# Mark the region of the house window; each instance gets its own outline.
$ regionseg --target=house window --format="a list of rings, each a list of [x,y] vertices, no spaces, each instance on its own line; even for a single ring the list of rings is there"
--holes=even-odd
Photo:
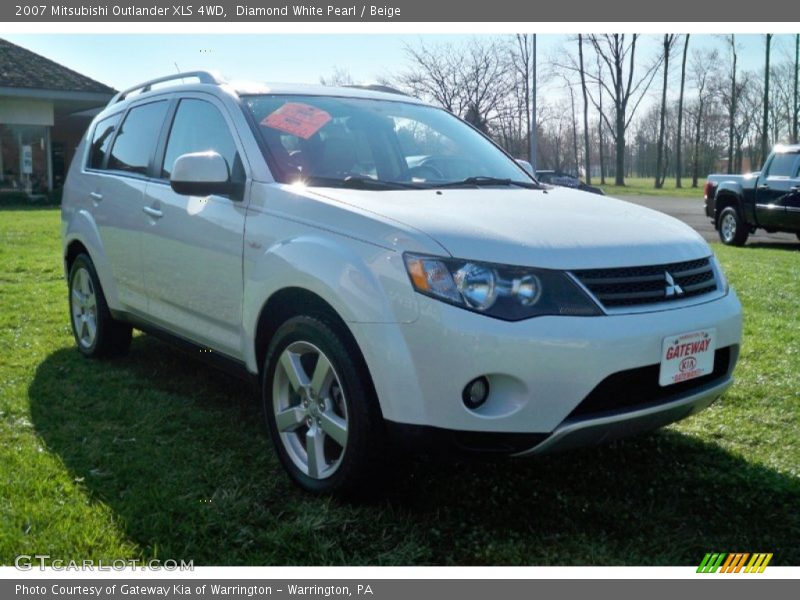
[[[38,194],[46,192],[48,188],[48,162],[47,157],[48,131],[46,126],[34,125],[20,125],[0,124],[0,191],[15,191]]]

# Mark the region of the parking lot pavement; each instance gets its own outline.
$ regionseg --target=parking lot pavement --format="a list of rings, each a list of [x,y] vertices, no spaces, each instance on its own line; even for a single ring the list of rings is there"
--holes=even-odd
[[[686,223],[695,229],[709,242],[719,242],[719,238],[710,220],[705,216],[703,207],[702,192],[699,192],[697,200],[692,199],[656,196],[625,196],[620,199],[663,212]],[[759,230],[748,238],[747,244],[794,244],[800,248],[797,237],[792,234],[780,233],[768,234],[762,230]]]

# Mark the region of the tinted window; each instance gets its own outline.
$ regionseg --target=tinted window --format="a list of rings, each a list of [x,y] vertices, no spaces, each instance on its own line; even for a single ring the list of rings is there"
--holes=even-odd
[[[782,154],[776,154],[772,160],[769,167],[768,174],[769,177],[789,177],[793,175],[793,166],[798,155],[793,153],[784,153]]]
[[[241,165],[235,144],[227,123],[217,108],[208,102],[194,99],[183,99],[179,105],[171,129],[162,167],[162,178],[169,178],[176,159],[183,154],[197,152],[214,151],[221,155],[226,161],[234,181],[241,180]]]
[[[131,109],[124,121],[114,143],[108,165],[109,169],[146,174],[150,157],[155,146],[167,109],[167,102],[161,101],[138,106]]]
[[[108,151],[114,132],[120,119],[121,114],[116,114],[97,123],[92,138],[91,146],[89,152],[88,167],[94,169],[101,169]]]

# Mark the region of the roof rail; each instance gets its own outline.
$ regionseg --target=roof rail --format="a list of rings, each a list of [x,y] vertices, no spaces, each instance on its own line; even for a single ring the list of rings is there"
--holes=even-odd
[[[357,89],[363,89],[365,90],[381,92],[412,97],[407,93],[390,86],[382,84],[346,84],[342,87]]]
[[[196,71],[182,72],[149,80],[121,91],[114,96],[109,103],[110,106],[125,99],[131,93],[137,91],[144,93],[150,91],[152,86],[159,83],[189,78],[194,78],[198,79],[200,83],[207,84],[220,85],[225,82],[217,75],[209,71],[199,70]]]

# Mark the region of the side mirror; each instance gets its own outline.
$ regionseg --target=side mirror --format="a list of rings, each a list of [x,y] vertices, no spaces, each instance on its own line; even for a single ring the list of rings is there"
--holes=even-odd
[[[527,173],[533,177],[535,177],[535,173],[532,164],[526,160],[522,159],[516,159],[517,164],[523,168]]]
[[[183,154],[176,159],[171,173],[170,182],[171,188],[177,193],[183,195],[206,196],[214,194],[229,194],[233,188],[230,178],[229,168],[226,161],[219,153],[211,151]]]

